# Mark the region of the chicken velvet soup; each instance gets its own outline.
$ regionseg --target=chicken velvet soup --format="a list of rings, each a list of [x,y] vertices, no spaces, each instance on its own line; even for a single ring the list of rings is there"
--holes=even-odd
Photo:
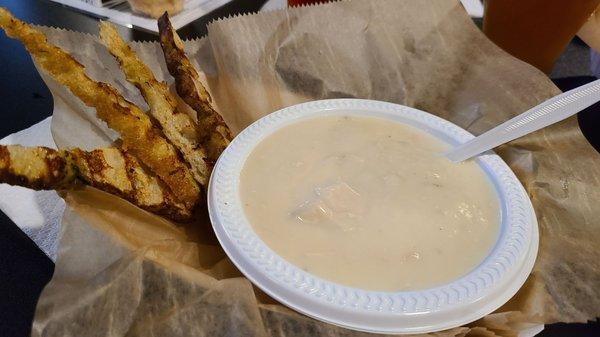
[[[492,248],[498,235],[500,220],[499,201],[492,184],[482,169],[473,161],[454,164],[443,156],[449,145],[412,126],[377,118],[345,115],[316,117],[291,124],[266,137],[249,155],[242,170],[240,180],[240,195],[246,217],[257,234],[271,249],[291,263],[321,278],[348,286],[371,290],[394,291],[423,289],[453,281],[467,273],[483,261]]]

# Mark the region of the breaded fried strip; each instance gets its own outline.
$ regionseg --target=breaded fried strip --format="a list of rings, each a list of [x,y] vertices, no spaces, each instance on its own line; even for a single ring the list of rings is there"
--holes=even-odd
[[[100,37],[102,42],[108,50],[118,61],[128,81],[132,83],[139,89],[149,106],[151,115],[161,124],[164,134],[172,144],[179,149],[185,159],[191,166],[194,177],[203,187],[207,186],[211,165],[207,165],[207,155],[203,147],[197,140],[197,125],[189,115],[178,111],[176,100],[172,95],[164,82],[157,81],[152,72],[139,58],[133,50],[122,39],[113,25],[106,22],[100,22]]]
[[[78,175],[85,183],[110,193],[120,196],[138,206],[156,214],[163,215],[177,221],[185,221],[190,219],[192,211],[182,203],[178,201],[170,190],[155,176],[148,174],[135,157],[122,150],[115,148],[103,148],[88,152],[78,149],[73,149],[68,152],[71,156],[78,170]]]
[[[178,94],[197,114],[199,129],[203,132],[199,135],[201,143],[206,147],[210,160],[216,161],[221,153],[228,145],[232,138],[231,132],[221,116],[213,108],[211,96],[201,82],[198,74],[185,53],[183,43],[172,27],[166,12],[158,19],[158,24],[160,35],[160,42],[169,72],[175,79],[176,89]]]
[[[46,37],[42,33],[21,21],[16,19],[5,9],[0,8],[0,25],[9,36],[20,40],[38,64],[60,83],[66,86],[87,105],[96,109],[97,116],[119,133],[125,148],[129,150],[163,180],[180,201],[190,208],[196,204],[200,195],[200,190],[189,169],[179,157],[177,150],[162,136],[161,132],[152,123],[149,117],[137,107],[123,98],[114,88],[107,84],[93,81],[85,74],[83,66],[61,49],[47,42]]]
[[[22,186],[38,190],[67,188],[75,183],[77,177],[77,173],[72,158],[67,154],[45,147],[39,147],[29,148],[18,146],[8,146],[0,145],[0,182],[9,184]]]
[[[181,203],[177,202],[169,190],[161,185],[157,178],[146,173],[134,157],[116,148],[107,148],[99,149],[88,152],[79,149],[65,150],[59,151],[44,147],[23,147],[18,145],[0,146],[0,183],[6,183],[38,190],[63,190],[72,189],[82,183],[121,197],[142,208],[157,214],[161,214],[178,221],[188,220],[191,216],[191,211]]]

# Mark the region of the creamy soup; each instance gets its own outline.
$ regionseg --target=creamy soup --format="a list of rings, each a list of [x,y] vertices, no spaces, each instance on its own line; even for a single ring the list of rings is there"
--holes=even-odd
[[[442,284],[464,275],[482,261],[494,245],[499,229],[500,216],[499,203],[492,184],[481,169],[472,161],[454,164],[441,155],[450,146],[414,127],[377,118],[348,116],[329,116],[310,119],[287,126],[264,139],[249,155],[241,172],[240,192],[245,214],[259,237],[273,250],[291,263],[317,276],[340,284],[371,290],[392,291],[422,289]]]

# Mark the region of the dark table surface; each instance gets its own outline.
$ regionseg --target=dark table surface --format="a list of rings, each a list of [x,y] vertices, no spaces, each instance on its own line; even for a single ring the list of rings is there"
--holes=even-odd
[[[52,277],[55,264],[12,222],[0,211],[0,337],[29,336],[36,303],[42,289]],[[51,115],[53,106],[51,95],[35,69],[29,56],[18,42],[7,38],[4,34],[0,32],[0,138],[28,127]],[[0,6],[8,8],[14,15],[28,22],[41,25],[54,26],[97,34],[97,20],[98,19],[45,0],[0,0]],[[573,42],[559,61],[553,74],[555,82],[563,91],[594,80],[589,74],[588,48],[580,42]],[[257,11],[265,1],[235,0],[180,30],[181,37],[188,38],[203,36],[206,32],[206,24],[214,19],[234,14]],[[600,336],[600,321],[584,324],[555,324],[547,326],[541,337],[561,336],[596,337]],[[598,150],[600,147],[600,106],[593,106],[578,115],[581,128],[588,139]],[[156,36],[150,33],[124,28],[120,28],[122,34],[133,40],[156,40]]]

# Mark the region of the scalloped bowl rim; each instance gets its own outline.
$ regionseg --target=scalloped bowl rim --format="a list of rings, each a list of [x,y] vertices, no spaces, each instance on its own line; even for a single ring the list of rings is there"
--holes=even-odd
[[[283,259],[260,239],[244,215],[239,194],[239,176],[246,158],[263,139],[282,127],[304,119],[330,115],[349,115],[377,117],[414,126],[452,145],[463,143],[475,136],[448,121],[423,111],[392,103],[359,99],[332,99],[304,103],[281,109],[258,120],[242,131],[222,154],[214,168],[207,193],[209,214],[216,236],[230,259],[251,282],[282,303],[313,318],[355,330],[378,333],[425,333],[456,327],[476,320],[494,311],[510,299],[523,284],[531,272],[537,255],[539,236],[536,217],[528,195],[512,171],[492,150],[474,159],[492,182],[500,201],[501,215],[500,232],[494,247],[484,260],[466,275],[452,282],[429,289],[395,292],[371,291],[349,287],[325,280],[304,271]]]

